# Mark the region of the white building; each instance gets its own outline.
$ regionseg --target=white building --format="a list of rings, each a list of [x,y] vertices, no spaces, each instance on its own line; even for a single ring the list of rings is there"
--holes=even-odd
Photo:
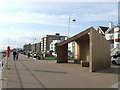
[[[66,36],[61,36],[60,33],[56,33],[55,35],[46,35],[46,36],[42,38],[41,45],[41,50],[39,51],[44,52],[50,51],[50,43],[51,43],[55,40],[59,40],[64,41],[66,38]]]
[[[119,27],[115,27],[114,30],[114,48],[119,47],[120,47],[120,28]]]
[[[111,48],[115,48],[120,47],[120,29],[117,25],[117,27],[113,27],[113,29],[107,33],[105,34],[105,38],[110,41],[111,45]]]
[[[105,36],[106,40],[107,40],[111,43],[110,46],[111,44],[111,49],[114,48],[120,47],[120,29],[119,25],[115,26],[114,26],[112,22],[110,24],[109,22],[109,27],[101,27],[101,25],[98,29],[98,32],[103,35]]]
[[[52,51],[56,52],[56,44],[62,42],[61,40],[53,40],[53,41],[50,45],[50,51]],[[70,42],[72,43],[68,43],[68,51],[70,52],[74,52],[74,42]]]
[[[51,42],[50,45],[50,51],[56,52],[56,47],[57,43],[60,43],[62,41],[60,40],[53,40],[52,44]]]
[[[68,44],[68,51],[70,52],[74,52],[75,44],[75,42],[71,42],[69,43]]]

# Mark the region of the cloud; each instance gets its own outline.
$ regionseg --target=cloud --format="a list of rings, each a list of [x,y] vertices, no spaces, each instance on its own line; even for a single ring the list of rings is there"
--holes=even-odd
[[[24,44],[32,43],[36,42],[40,42],[42,37],[43,37],[47,34],[54,34],[54,32],[48,31],[43,30],[41,34],[41,31],[33,32],[23,33],[9,34],[0,34],[0,48],[2,49],[6,49],[6,48],[8,45],[12,47],[10,48],[22,48]]]
[[[0,14],[0,23],[31,23],[42,24],[58,26],[67,27],[68,21],[68,19],[69,13],[61,12],[61,14],[56,14],[57,11],[61,8],[65,6],[67,7],[64,8],[71,8],[72,5],[71,3],[69,4],[71,5],[67,4],[65,5],[63,2],[63,6],[60,5],[60,7],[55,5],[59,5],[58,3],[52,4],[50,5],[48,4],[48,7],[45,8],[49,9],[51,7],[51,9],[49,10],[53,9],[54,12],[51,14],[49,13],[50,11],[44,11],[44,13],[39,12],[39,10],[43,9],[43,11],[45,7],[41,6],[39,6],[39,4],[42,5],[39,3],[38,5],[34,4],[30,4],[30,2],[35,1],[33,2],[41,2],[38,0],[24,0],[24,2],[23,4],[23,0],[17,0],[13,2],[10,2],[9,5],[6,1],[6,6],[9,6],[6,8],[10,11],[15,9],[16,10],[14,12],[8,12],[8,11],[3,13],[2,11]],[[83,4],[81,4],[78,6],[80,7],[74,10],[77,11],[73,13],[77,13],[76,16],[78,20],[78,21],[87,22],[96,21],[94,20],[98,21],[107,20],[107,21],[109,20],[113,20],[115,19],[116,21],[116,18],[118,14],[117,15],[117,10],[112,11],[109,11],[108,11],[109,9],[104,12],[104,9],[105,5],[106,5],[106,9],[107,8],[111,8],[111,10],[112,10],[112,7],[107,6],[107,4],[103,4],[103,6],[100,2],[100,5],[98,4],[94,5],[94,3],[92,7],[92,4],[87,3],[88,7],[84,7],[86,6],[85,2],[84,4],[83,2],[84,8],[80,6]],[[103,11],[101,12],[96,14],[97,10],[101,11],[99,10],[102,9]],[[73,26],[71,24],[71,27],[75,27],[78,28],[78,27],[73,25]],[[37,12],[33,12],[37,10],[38,10]],[[74,4],[73,5],[78,4],[76,3]],[[91,7],[92,8],[88,8],[89,5],[89,7]],[[98,8],[97,5],[99,5]],[[18,8],[17,11],[16,8],[17,8]],[[57,10],[55,9],[56,7],[57,9]],[[3,6],[5,5],[4,3]],[[8,1],[10,0],[6,0]],[[28,3],[29,1],[29,5]],[[46,3],[45,5],[47,5]],[[53,5],[52,7],[51,5]],[[71,10],[73,9],[69,9]],[[21,3],[18,3],[19,2]],[[100,7],[101,6],[103,7]]]
[[[91,22],[104,21],[109,21],[107,22],[112,21],[117,21],[117,15],[118,17],[117,11],[115,11],[111,12],[113,11],[109,12],[101,13],[97,14],[93,13],[85,14],[81,17],[83,18],[80,17],[79,21],[86,22]]]
[[[85,3],[80,4],[82,3],[57,3],[49,4],[41,3],[41,0],[13,0],[15,1],[9,0],[1,0],[0,3],[0,31],[1,29],[0,38],[0,46],[5,49],[8,44],[13,47],[21,47],[26,43],[32,43],[34,42],[34,38],[38,38],[36,40],[36,42],[39,42],[44,35],[49,34],[54,34],[57,30],[61,32],[59,33],[66,33],[66,32],[68,25],[68,19],[69,15],[74,14],[77,20],[75,24],[71,22],[71,30],[76,30],[76,32],[80,30],[80,25],[84,25],[81,27],[85,27],[88,26],[84,24],[88,23],[93,24],[92,22],[107,21],[116,21],[117,14],[117,10],[112,8],[115,5],[111,6],[111,7],[106,3],[105,6],[101,4],[98,9],[97,5],[99,4],[97,4],[92,7],[91,8],[92,4],[88,7],[87,8]],[[100,10],[101,8],[104,10],[104,8],[108,8],[105,11]],[[59,2],[63,1],[61,0],[57,1]],[[73,18],[75,17],[71,17],[71,21]],[[109,11],[109,6],[110,8],[110,10]],[[88,3],[87,3],[88,5],[90,4]],[[108,5],[108,7],[106,7],[107,5]],[[65,2],[68,0],[64,1]]]
[[[118,2],[120,0],[83,0],[85,1],[81,0],[56,0],[58,1],[54,0],[14,0],[16,1],[13,0],[15,2],[24,2],[22,1],[27,2]],[[7,0],[7,1],[11,1],[12,0]]]
[[[0,23],[31,23],[42,24],[51,25],[58,26],[67,27],[68,21],[68,15],[53,15],[55,14],[51,15],[38,13],[27,13],[21,12],[18,12],[14,13],[0,13]],[[78,27],[76,26],[72,25],[74,26],[70,26],[73,27]]]

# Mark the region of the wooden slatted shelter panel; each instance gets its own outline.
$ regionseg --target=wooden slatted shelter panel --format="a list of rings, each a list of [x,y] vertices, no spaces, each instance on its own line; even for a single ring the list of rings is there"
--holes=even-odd
[[[90,70],[91,72],[96,71],[102,69],[104,69],[110,67],[110,61],[111,63],[110,54],[110,43],[101,35],[93,28],[90,30]]]

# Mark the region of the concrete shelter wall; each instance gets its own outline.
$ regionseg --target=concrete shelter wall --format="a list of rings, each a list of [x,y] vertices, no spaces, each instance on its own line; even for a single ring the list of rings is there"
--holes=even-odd
[[[109,68],[111,64],[110,51],[110,43],[101,35],[96,31],[96,30],[92,29],[90,31],[90,70],[91,72],[96,71],[102,69]]]
[[[75,42],[74,51],[74,59],[80,60],[80,47],[79,42]]]
[[[89,61],[89,45],[88,41],[86,41],[82,42],[84,41],[80,42],[80,55],[82,60],[85,61]]]
[[[76,46],[77,44],[76,48],[78,49],[75,50],[75,54],[78,55],[74,58],[79,60],[80,60],[80,59],[84,61],[89,61],[89,41],[77,41],[76,44],[77,42]]]
[[[68,44],[64,44],[66,45],[58,46],[57,47],[57,63],[68,63]]]
[[[75,58],[78,59],[83,59],[83,61],[89,61],[90,71],[91,72],[92,72],[103,69],[108,68],[111,66],[110,48],[110,43],[101,35],[93,28],[92,27],[74,36],[69,39],[58,44],[57,53],[58,53],[57,55],[58,57],[57,62],[60,63],[67,63],[68,61],[68,43],[74,41],[78,42],[76,43],[77,47],[76,45],[76,50],[75,54],[76,54]]]

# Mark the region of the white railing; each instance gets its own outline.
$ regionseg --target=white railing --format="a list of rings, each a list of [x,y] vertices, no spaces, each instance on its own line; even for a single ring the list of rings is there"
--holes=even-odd
[[[117,48],[113,48],[111,51],[111,56],[116,55],[114,54],[118,51],[120,51],[120,48],[118,46]]]
[[[2,72],[7,63],[7,57],[4,57],[0,62],[0,79],[2,79]]]

